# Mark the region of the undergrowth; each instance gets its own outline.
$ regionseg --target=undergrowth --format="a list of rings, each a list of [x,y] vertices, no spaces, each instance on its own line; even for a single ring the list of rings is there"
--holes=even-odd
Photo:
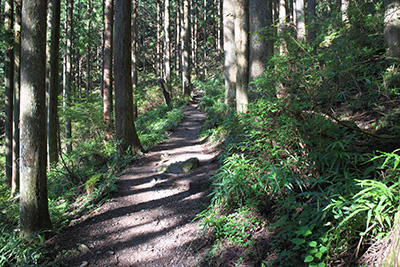
[[[104,141],[105,129],[102,118],[102,98],[94,93],[84,97],[78,93],[72,97],[72,106],[63,110],[60,115],[60,130],[64,148],[64,115],[70,116],[73,124],[72,139],[73,150],[70,154],[61,153],[59,162],[48,169],[48,191],[50,216],[52,220],[53,229],[51,234],[55,234],[63,228],[108,200],[108,196],[117,189],[116,181],[125,168],[129,167],[138,156],[127,154],[121,154],[117,149],[117,143],[113,140]],[[23,238],[19,236],[19,204],[18,197],[10,198],[11,191],[4,186],[5,167],[4,157],[1,157],[0,202],[0,266],[29,265],[36,265],[45,264],[43,256],[45,252],[42,246],[44,236],[50,233],[39,233],[33,237]],[[154,87],[142,88],[150,99],[154,99],[153,106],[143,103],[144,107],[140,108],[139,116],[136,121],[136,128],[144,149],[149,150],[158,143],[168,138],[168,133],[174,129],[183,117],[183,106],[186,102],[175,98],[173,110],[169,110],[167,106],[162,104],[161,89]],[[113,131],[108,129],[108,133],[114,136]]]
[[[214,244],[204,259],[204,265],[213,265],[227,260],[237,264],[245,262],[258,266],[354,266],[362,264],[360,260],[371,244],[383,240],[393,227],[395,216],[398,212],[400,203],[399,186],[399,146],[398,109],[393,103],[399,102],[398,63],[384,58],[384,44],[380,34],[383,30],[380,4],[362,6],[355,11],[353,26],[343,25],[328,29],[329,34],[316,40],[318,46],[297,43],[288,32],[284,39],[290,52],[282,56],[276,54],[269,62],[269,67],[263,76],[253,82],[255,99],[250,103],[248,113],[239,115],[224,103],[222,80],[216,79],[203,82],[205,94],[200,105],[208,114],[204,135],[212,141],[219,142],[221,149],[221,168],[213,178],[212,205],[200,215],[205,229],[213,234]],[[240,254],[234,259],[230,258],[229,250],[237,251],[243,245],[247,246],[247,252],[256,251],[256,255]],[[253,231],[254,221],[263,222],[263,236]],[[373,16],[360,16],[360,12],[372,12]],[[227,242],[237,244],[233,248],[226,246]],[[264,241],[264,245],[257,241],[261,237]],[[247,216],[249,209],[254,216]]]

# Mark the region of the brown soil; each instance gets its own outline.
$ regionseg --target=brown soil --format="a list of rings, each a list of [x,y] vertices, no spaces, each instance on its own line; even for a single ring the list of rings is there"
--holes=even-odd
[[[201,127],[205,119],[205,115],[198,110],[197,104],[192,103],[186,108],[184,120],[171,135],[169,140],[159,145],[139,160],[120,177],[118,184],[119,190],[113,195],[111,200],[96,210],[86,215],[82,221],[70,226],[48,241],[47,245],[50,250],[51,261],[57,265],[66,266],[198,266],[201,258],[201,250],[205,245],[199,223],[195,218],[209,203],[208,192],[210,176],[217,170],[216,151],[212,148],[200,142],[198,138]],[[187,175],[157,173],[156,166],[170,162],[182,161],[196,156],[200,161],[200,166]]]

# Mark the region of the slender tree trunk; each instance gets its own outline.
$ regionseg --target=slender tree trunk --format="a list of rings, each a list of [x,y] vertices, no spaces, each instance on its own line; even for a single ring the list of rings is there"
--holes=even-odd
[[[387,56],[393,58],[400,58],[400,0],[384,0],[385,11],[384,24],[385,25],[384,32],[384,37],[387,44],[388,48]]]
[[[91,16],[92,12],[92,1],[88,0],[87,7],[87,34],[88,38],[87,47],[87,63],[86,67],[87,67],[86,73],[87,71],[87,76],[86,91],[87,95],[91,92],[92,84],[92,78],[91,74],[92,68],[92,53],[91,48],[92,44],[91,35],[91,24],[92,20]]]
[[[236,75],[237,71],[236,58],[235,33],[235,16],[234,18],[235,10],[235,4],[234,0],[224,0],[223,4],[223,8],[224,42],[224,67],[225,89],[225,104],[232,104],[234,99],[236,95]]]
[[[220,55],[223,48],[223,40],[222,35],[223,37],[222,17],[222,0],[217,0],[217,15],[218,13],[217,20],[217,39],[216,37],[217,45],[217,49],[218,55]]]
[[[181,26],[181,2],[180,0],[176,0],[177,2],[177,6],[176,25],[176,37],[175,35],[176,41],[175,39],[176,45],[176,51],[175,55],[176,59],[175,61],[176,65],[175,69],[180,71],[181,69]]]
[[[347,12],[349,4],[349,0],[341,0],[341,3],[340,8],[341,6],[342,21],[345,22],[348,20]]]
[[[286,6],[286,0],[279,0],[279,19],[278,36],[280,37],[280,41],[281,41],[279,52],[280,50],[280,55],[282,55],[286,54],[287,50],[286,46],[286,42],[283,36],[286,29],[286,21],[287,17]]]
[[[112,93],[113,89],[112,84],[112,74],[113,66],[112,68],[113,46],[113,32],[114,10],[114,0],[106,0],[106,5],[105,9],[106,14],[105,25],[104,58],[103,77],[104,90],[103,95],[103,119],[105,124],[107,125],[111,124],[113,106],[112,103]],[[108,139],[112,136],[107,131],[106,135],[106,139]]]
[[[161,7],[160,9],[161,2],[157,0],[156,3],[156,7],[157,19],[156,23],[157,27],[156,31],[156,71],[157,77],[162,77],[161,66],[160,53],[161,55],[161,44],[160,46],[161,38]]]
[[[237,4],[235,24],[235,40],[236,46],[237,58],[236,99],[236,107],[238,113],[246,113],[248,104],[248,86],[249,82],[248,78],[249,72],[249,40],[248,36],[249,32],[249,0],[237,0]]]
[[[20,150],[21,160],[20,215],[21,230],[23,235],[29,235],[43,229],[50,229],[51,225],[48,208],[46,167],[47,163],[46,128],[45,92],[46,58],[46,22],[47,0],[41,0],[33,1],[27,0],[23,0],[22,9],[22,37],[21,41],[22,45],[21,58],[21,134],[20,136],[22,145]]]
[[[48,131],[49,163],[51,164],[58,161],[58,130],[59,126],[58,115],[58,101],[59,81],[58,77],[59,69],[59,53],[60,31],[60,15],[61,9],[60,0],[52,0],[52,17],[50,59],[50,70],[49,93],[49,107],[48,122],[49,120]]]
[[[67,0],[66,11],[66,51],[65,60],[66,58],[65,67],[65,82],[63,90],[64,100],[64,108],[68,108],[70,105],[70,95],[72,88],[71,89],[72,75],[72,39],[73,7],[73,0]],[[72,151],[72,125],[70,117],[67,114],[65,117],[65,128],[66,148],[68,154]]]
[[[133,116],[133,104],[132,87],[131,64],[131,16],[132,4],[131,0],[115,0],[115,16],[114,39],[114,58],[115,62],[114,66],[115,80],[115,102],[116,130],[116,139],[120,142],[119,147],[121,151],[125,151],[131,149],[133,153],[139,153],[143,150],[136,131]]]
[[[135,96],[137,91],[138,77],[137,67],[138,55],[137,47],[138,33],[138,24],[137,22],[138,18],[137,14],[138,4],[138,0],[133,0],[133,4],[132,25],[132,76],[132,83],[133,95]],[[134,118],[135,120],[138,116],[138,110],[137,99],[134,98]]]
[[[316,14],[315,7],[315,0],[307,0],[307,12],[306,16],[307,32],[307,42],[311,44],[313,43],[316,37],[316,32],[315,28],[316,24],[315,19]]]
[[[5,89],[5,146],[6,168],[6,185],[10,188],[12,181],[12,162],[13,158],[12,154],[13,114],[13,98],[14,64],[13,37],[13,0],[7,0],[5,3],[5,22],[4,20],[6,43],[8,46],[5,52],[5,62],[4,71],[5,83],[4,81]]]
[[[204,20],[203,29],[203,80],[205,80],[207,75],[207,34],[207,0],[204,0],[203,3],[203,22]],[[222,20],[222,17],[221,18]]]
[[[297,35],[297,39],[301,41],[303,41],[305,38],[306,29],[305,28],[305,19],[304,4],[304,0],[296,0],[296,9],[295,7],[296,17]]]
[[[18,190],[19,192],[20,167],[19,169],[20,153],[19,151],[20,147],[20,142],[19,138],[20,134],[20,87],[21,84],[20,79],[20,66],[21,44],[21,24],[22,0],[15,0],[14,33],[14,82],[13,109],[14,107],[13,114],[13,166],[12,183],[11,187],[12,189],[11,194],[15,195]]]
[[[196,0],[192,0],[192,13],[191,34],[191,40],[192,45],[191,50],[192,54],[191,56],[192,60],[192,64],[195,76],[197,77],[198,76],[197,47],[197,30],[198,18],[197,20],[198,13],[197,2]]]
[[[101,69],[101,94],[104,100],[104,59],[105,41],[105,26],[106,28],[105,21],[105,1],[102,1],[102,19],[103,25],[102,34],[102,38],[101,57],[102,62]]]
[[[169,34],[170,28],[170,4],[169,0],[164,0],[164,73],[163,78],[168,88],[170,88],[171,73],[170,62],[170,32]]]
[[[191,71],[190,61],[190,46],[191,48],[190,42],[191,38],[190,35],[191,31],[190,22],[190,0],[183,0],[183,17],[182,40],[183,44],[182,55],[182,81],[183,93],[184,97],[189,97],[191,93],[191,79],[190,75]]]

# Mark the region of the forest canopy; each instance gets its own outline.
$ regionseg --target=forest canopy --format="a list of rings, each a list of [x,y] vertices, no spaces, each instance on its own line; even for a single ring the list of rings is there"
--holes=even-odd
[[[0,234],[1,246],[0,265],[44,263],[41,241],[24,242],[31,234],[46,238],[51,230],[61,229],[72,219],[102,203],[116,187],[119,173],[157,144],[165,139],[183,117],[183,109],[195,92],[201,94],[200,108],[208,115],[202,133],[204,140],[218,146],[220,169],[210,180],[211,203],[198,217],[210,242],[201,264],[214,267],[223,262],[248,266],[398,266],[400,184],[398,178],[400,139],[399,116],[400,0],[353,0],[321,1],[309,0],[169,0],[161,1],[93,0],[39,1],[37,7],[26,0],[0,0],[0,129],[1,137]]]

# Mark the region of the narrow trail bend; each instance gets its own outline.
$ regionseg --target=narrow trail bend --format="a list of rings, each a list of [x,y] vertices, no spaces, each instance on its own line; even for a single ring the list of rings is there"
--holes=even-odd
[[[210,176],[217,170],[216,153],[213,149],[200,142],[199,137],[200,130],[205,118],[205,114],[200,112],[196,103],[192,103],[185,110],[185,115],[183,120],[167,141],[157,146],[138,161],[120,177],[118,184],[119,190],[112,196],[112,200],[106,203],[100,208],[90,214],[86,220],[69,227],[49,242],[54,255],[53,261],[57,264],[63,266],[198,266],[201,255],[198,250],[201,241],[201,230],[197,222],[192,220],[208,205],[207,190]],[[182,161],[196,156],[200,161],[200,166],[188,174],[165,174],[154,170],[160,164],[168,162]]]

